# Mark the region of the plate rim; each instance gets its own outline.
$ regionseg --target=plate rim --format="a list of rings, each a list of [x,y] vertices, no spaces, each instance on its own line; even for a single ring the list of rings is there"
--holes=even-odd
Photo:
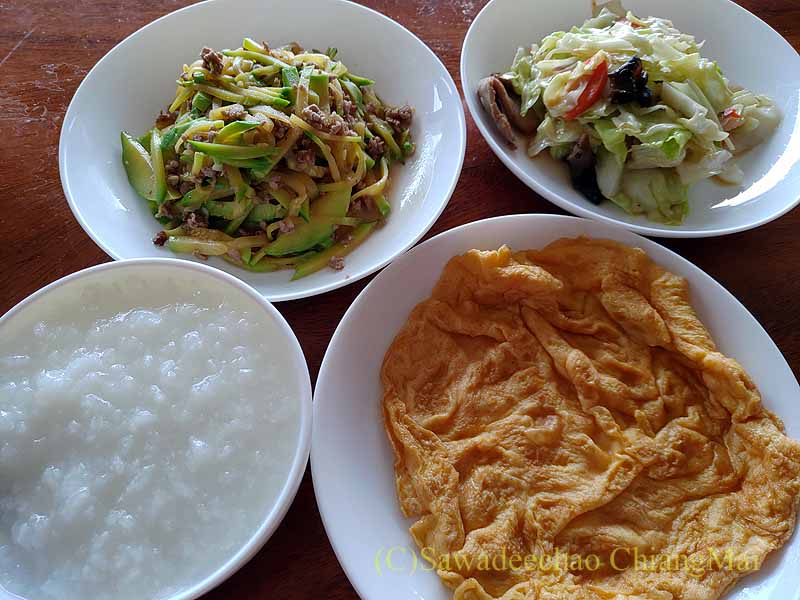
[[[795,193],[795,198],[784,207],[750,223],[729,227],[719,227],[703,230],[663,229],[624,221],[620,218],[606,216],[574,202],[549,189],[535,178],[527,174],[515,160],[504,151],[496,135],[476,115],[481,109],[476,103],[474,91],[466,88],[466,77],[468,46],[472,37],[480,26],[481,20],[494,5],[509,0],[490,0],[479,12],[471,23],[462,43],[459,65],[459,73],[462,93],[470,115],[482,137],[497,158],[525,185],[549,202],[574,215],[622,227],[640,235],[660,238],[689,239],[725,236],[757,228],[778,219],[800,205],[800,186]],[[731,0],[720,0],[731,10],[735,9],[746,14],[767,29],[789,49],[797,55],[800,54],[781,34],[757,15]]]
[[[449,204],[461,176],[466,155],[467,137],[466,114],[464,110],[461,90],[440,58],[423,40],[407,27],[379,11],[350,0],[327,0],[333,4],[344,4],[366,12],[399,28],[419,44],[441,69],[445,83],[459,100],[456,104],[456,115],[458,123],[458,162],[439,207],[431,215],[423,229],[387,259],[336,281],[303,290],[269,294],[258,292],[270,302],[282,302],[317,296],[352,284],[382,269],[405,253],[429,232]],[[86,86],[103,62],[118,54],[130,39],[155,26],[161,21],[170,18],[179,13],[201,10],[203,6],[210,4],[234,3],[236,0],[204,0],[167,13],[144,25],[125,37],[104,54],[90,69],[76,89],[64,114],[59,135],[58,154],[59,176],[63,193],[73,216],[83,230],[101,250],[115,261],[154,257],[123,257],[102,242],[86,221],[82,210],[71,192],[69,177],[66,167],[66,139],[69,134],[69,124],[77,118],[75,102],[79,95],[86,92]],[[195,262],[175,255],[180,260]],[[254,284],[241,280],[249,285]]]
[[[677,274],[685,278],[690,272],[740,307],[742,318],[749,320],[763,335],[765,342],[774,349],[780,362],[775,366],[785,370],[791,378],[795,390],[800,394],[800,383],[779,347],[763,326],[739,299],[712,276],[696,265],[676,252],[651,239],[616,225],[570,215],[560,215],[533,213],[524,213],[493,217],[464,224],[436,235],[417,246],[395,261],[387,268],[376,276],[354,299],[342,317],[326,349],[314,387],[311,452],[309,457],[315,499],[326,534],[336,557],[348,580],[361,598],[371,600],[363,591],[360,571],[355,569],[346,558],[341,539],[331,534],[336,516],[333,507],[328,505],[328,498],[321,482],[325,479],[317,470],[315,457],[321,453],[318,429],[323,426],[319,414],[324,403],[332,401],[321,399],[327,395],[324,389],[338,341],[346,335],[345,330],[352,327],[351,322],[369,292],[399,269],[402,262],[415,260],[414,255],[426,252],[428,248],[439,243],[458,232],[481,227],[486,223],[521,220],[549,222],[559,221],[587,222],[590,227],[608,230],[615,229],[622,235],[631,238],[626,243],[640,247],[651,256],[650,249],[656,247],[672,260],[677,260],[686,271]],[[800,518],[792,536],[800,535]]]

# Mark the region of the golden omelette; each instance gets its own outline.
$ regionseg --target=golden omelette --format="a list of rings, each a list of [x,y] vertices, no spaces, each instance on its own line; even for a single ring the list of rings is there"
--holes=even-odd
[[[676,600],[714,600],[748,572],[758,569],[765,556],[786,543],[795,525],[800,484],[800,443],[788,438],[779,419],[763,408],[758,390],[737,362],[721,354],[691,307],[687,282],[653,263],[643,251],[607,240],[562,239],[539,251],[473,251],[449,261],[430,298],[416,307],[389,349],[382,368],[384,422],[394,453],[398,497],[404,515],[417,519],[410,531],[425,558],[459,600]]]

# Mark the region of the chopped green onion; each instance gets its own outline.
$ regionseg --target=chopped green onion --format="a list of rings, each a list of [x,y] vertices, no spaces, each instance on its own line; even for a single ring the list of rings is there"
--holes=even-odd
[[[204,113],[211,107],[212,101],[207,95],[201,92],[197,92],[193,97],[191,105],[192,109],[198,110],[199,112]]]

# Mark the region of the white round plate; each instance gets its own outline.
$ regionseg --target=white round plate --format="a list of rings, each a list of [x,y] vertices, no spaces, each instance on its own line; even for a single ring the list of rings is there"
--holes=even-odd
[[[587,0],[561,0],[555,3],[544,0],[492,0],[474,20],[464,41],[461,59],[461,81],[469,110],[481,133],[494,152],[511,171],[529,187],[562,208],[574,214],[620,225],[642,234],[663,237],[709,237],[742,231],[764,224],[785,214],[800,202],[800,91],[800,56],[775,30],[731,0],[625,0],[625,7],[641,16],[655,16],[670,19],[680,30],[706,42],[702,50],[703,56],[717,61],[730,81],[774,98],[783,113],[783,120],[778,130],[767,142],[741,157],[738,162],[746,174],[743,186],[726,186],[707,180],[692,187],[689,195],[690,213],[685,222],[677,227],[648,221],[644,216],[631,216],[610,202],[595,206],[572,188],[565,164],[554,160],[546,153],[534,159],[528,157],[522,143],[516,151],[509,148],[481,107],[476,90],[480,79],[492,73],[508,71],[518,47],[537,43],[548,34],[582,24],[591,14],[591,3]]]
[[[408,103],[416,108],[412,131],[418,152],[401,167],[393,170],[389,199],[393,210],[386,223],[346,259],[344,271],[327,269],[291,283],[291,270],[274,273],[250,273],[215,258],[208,262],[248,282],[271,301],[282,301],[315,295],[349,284],[383,267],[419,240],[433,224],[448,202],[461,171],[466,145],[465,118],[458,90],[444,65],[422,41],[397,23],[375,11],[344,0],[308,0],[300,4],[292,0],[210,0],[171,13],[140,29],[111,50],[89,73],[74,96],[63,123],[59,152],[60,174],[65,195],[77,220],[94,241],[114,259],[175,256],[168,249],[155,247],[151,241],[160,226],[130,186],[121,161],[120,130],[139,135],[151,127],[157,114],[170,103],[181,66],[195,59],[204,45],[218,49],[241,47],[243,37],[250,36],[278,45],[295,41],[309,48],[338,47],[339,56],[354,73],[376,79],[375,89],[384,100],[393,104]],[[190,255],[179,255],[186,260],[196,260]]]
[[[516,215],[475,222],[440,234],[407,253],[376,277],[355,300],[337,328],[324,358],[315,389],[311,465],[318,506],[334,550],[353,586],[364,600],[451,600],[452,594],[417,555],[415,573],[413,550],[417,550],[408,530],[413,521],[402,517],[396,495],[393,458],[382,421],[380,372],[383,356],[415,305],[428,298],[448,259],[472,249],[495,249],[506,243],[513,249],[539,248],[557,239],[582,235],[612,239],[644,249],[655,262],[689,280],[694,307],[723,352],[739,360],[759,387],[766,406],[784,419],[790,436],[800,438],[800,388],[781,353],[758,322],[729,292],[698,268],[662,246],[621,228],[574,217],[542,215]],[[800,600],[800,536],[795,535],[785,548],[767,562],[761,572],[742,581],[725,600]]]
[[[151,307],[177,302],[191,302],[194,295],[203,294],[215,301],[238,296],[249,311],[264,313],[266,317],[265,334],[271,334],[286,354],[291,369],[283,375],[290,380],[299,405],[297,434],[291,463],[286,465],[285,481],[271,505],[263,507],[263,518],[247,541],[233,555],[202,579],[163,600],[192,600],[203,595],[231,576],[252,558],[270,538],[290,508],[303,477],[308,460],[311,442],[312,396],[311,382],[305,357],[293,330],[277,309],[254,289],[231,275],[205,265],[171,258],[154,258],[105,263],[70,274],[42,288],[22,301],[0,317],[0,338],[28,329],[35,323],[60,318],[64,310],[74,306],[88,294],[93,297],[107,289],[115,299],[120,296],[115,293],[122,280],[137,286],[148,285],[152,290]],[[0,600],[25,600],[8,592],[0,584]],[[265,448],[269,446],[269,440],[264,439]],[[230,398],[219,398],[223,403]]]

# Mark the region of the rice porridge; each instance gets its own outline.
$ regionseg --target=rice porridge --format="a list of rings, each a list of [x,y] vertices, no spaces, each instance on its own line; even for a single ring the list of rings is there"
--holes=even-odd
[[[285,484],[299,439],[299,390],[288,354],[280,344],[280,328],[253,299],[227,285],[223,292],[205,281],[173,281],[167,269],[149,272],[133,269],[110,282],[96,276],[78,291],[55,291],[50,310],[25,310],[0,331],[0,586],[29,600],[46,599],[160,598],[176,593],[212,574],[247,542],[269,512]]]

